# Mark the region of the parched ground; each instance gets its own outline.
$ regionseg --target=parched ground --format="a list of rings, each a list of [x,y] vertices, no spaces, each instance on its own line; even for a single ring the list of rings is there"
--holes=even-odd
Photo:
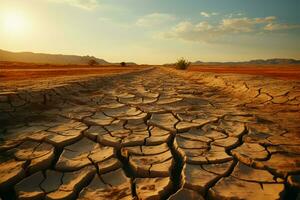
[[[218,65],[206,64],[202,64],[204,65],[199,65],[193,66],[189,68],[189,71],[202,72],[225,73],[239,74],[260,75],[261,75],[278,79],[287,80],[300,80],[300,65],[294,64],[287,64],[267,65],[259,64],[261,65],[247,64],[231,64],[233,65],[227,64]]]
[[[0,121],[1,127],[0,160],[0,195],[3,199],[104,199],[118,200],[141,199],[167,199],[171,200],[192,199],[264,199],[300,199],[300,80],[282,80],[249,75],[185,72],[167,68],[150,68],[139,71],[101,77],[90,77],[80,81],[73,80],[54,85],[47,84],[15,90],[11,87],[3,86],[0,98]]]
[[[87,78],[89,79],[92,77],[106,76],[109,74],[117,74],[127,72],[136,71],[145,68],[145,66],[138,66],[134,65],[130,66],[122,67],[119,65],[97,65],[93,66],[83,65],[58,65],[42,64],[24,63],[2,62],[0,60],[0,90],[2,94],[5,91],[12,92],[10,91],[23,90],[39,90],[42,88],[57,87],[58,85],[65,84],[71,82],[79,82]]]

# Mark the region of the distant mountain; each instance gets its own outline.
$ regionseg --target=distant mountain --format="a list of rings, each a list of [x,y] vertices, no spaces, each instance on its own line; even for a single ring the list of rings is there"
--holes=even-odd
[[[0,61],[20,62],[31,63],[52,64],[59,64],[63,65],[72,64],[84,65],[89,63],[90,60],[94,60],[99,63],[98,64],[102,65],[106,64],[110,64],[110,63],[102,59],[97,58],[92,56],[81,56],[71,55],[51,54],[38,53],[26,52],[11,52],[3,50],[0,49]]]
[[[192,62],[192,65],[209,64],[215,65],[216,64],[267,64],[265,65],[272,64],[300,64],[300,60],[292,59],[287,59],[276,58],[272,59],[264,59],[266,60],[260,59],[247,61],[235,62],[206,62],[198,61]]]
[[[275,58],[275,59],[259,60],[252,60],[248,62],[251,64],[300,64],[300,60],[290,59],[285,59]]]
[[[206,63],[204,62],[200,61],[196,61],[191,63],[193,65],[198,65]]]

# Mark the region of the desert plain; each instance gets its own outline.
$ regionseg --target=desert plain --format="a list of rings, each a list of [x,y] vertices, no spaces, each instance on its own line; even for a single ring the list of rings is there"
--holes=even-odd
[[[72,66],[44,65],[2,62],[0,72],[0,199],[64,199],[98,200],[165,199],[171,200],[238,199],[271,200],[276,199],[296,200],[300,199],[300,67],[296,65],[286,66],[273,65],[267,66],[195,65],[186,70],[178,70],[173,67],[155,66],[90,66],[76,65]]]

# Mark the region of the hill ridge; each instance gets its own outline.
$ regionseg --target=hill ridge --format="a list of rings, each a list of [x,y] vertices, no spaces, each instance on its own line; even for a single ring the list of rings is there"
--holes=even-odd
[[[107,60],[97,58],[93,56],[86,55],[86,56],[71,55],[57,54],[40,53],[28,52],[13,52],[0,49],[0,61],[20,62],[24,62],[50,64],[60,64],[64,65],[71,64],[88,64],[90,60],[94,60],[98,62],[99,65],[112,64],[106,61]]]

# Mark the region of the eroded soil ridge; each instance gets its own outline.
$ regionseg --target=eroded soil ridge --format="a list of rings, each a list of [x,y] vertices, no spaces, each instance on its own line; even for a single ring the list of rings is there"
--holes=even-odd
[[[1,131],[0,156],[0,195],[3,199],[86,199],[109,199],[113,200],[126,199],[270,199],[300,199],[300,122],[299,118],[300,90],[300,83],[288,81],[283,82],[251,76],[216,76],[212,74],[186,74],[164,69],[150,69],[145,71],[62,86],[37,92],[7,93],[0,96]]]

